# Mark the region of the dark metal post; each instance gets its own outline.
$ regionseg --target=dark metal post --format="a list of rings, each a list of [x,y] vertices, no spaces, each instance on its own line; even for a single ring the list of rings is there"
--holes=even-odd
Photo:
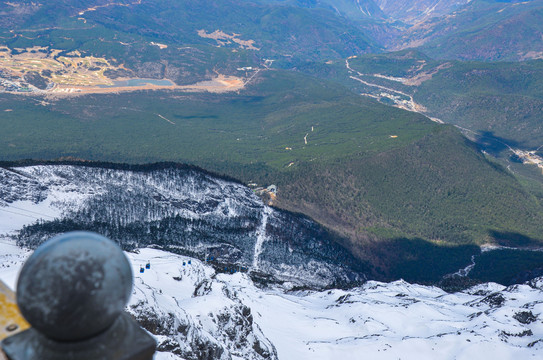
[[[2,348],[10,360],[151,360],[155,351],[156,341],[147,333],[123,310],[127,303],[132,291],[133,277],[131,267],[126,257],[118,246],[108,239],[97,234],[86,232],[73,232],[58,236],[41,245],[26,262],[19,275],[17,286],[17,302],[22,314],[32,327],[25,331],[2,340]]]

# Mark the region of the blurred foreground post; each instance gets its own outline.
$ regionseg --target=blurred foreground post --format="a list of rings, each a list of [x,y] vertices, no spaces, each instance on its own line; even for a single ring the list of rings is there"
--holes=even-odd
[[[14,335],[28,328],[29,324],[23,318],[17,306],[14,292],[0,280],[0,341],[9,336]],[[7,359],[0,348],[0,360],[7,360]]]
[[[72,232],[55,237],[39,247],[27,261],[20,272],[17,287],[17,303],[23,316],[32,327],[15,335],[5,338],[0,345],[10,360],[151,360],[155,351],[156,342],[123,310],[131,296],[133,277],[131,267],[125,255],[115,243],[97,234],[85,232]]]

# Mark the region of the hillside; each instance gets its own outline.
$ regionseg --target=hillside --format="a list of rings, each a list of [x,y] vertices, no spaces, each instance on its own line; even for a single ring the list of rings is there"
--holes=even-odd
[[[305,8],[319,8],[326,9],[346,18],[354,21],[371,18],[374,19],[384,19],[386,16],[374,0],[315,0],[311,1],[303,0],[259,0],[265,2]]]
[[[476,286],[461,292],[451,294],[434,287],[410,284],[404,281],[385,283],[372,281],[352,289],[332,289],[324,291],[292,291],[286,286],[261,287],[244,273],[219,273],[206,263],[197,259],[173,254],[155,249],[145,248],[136,253],[126,253],[135,276],[133,292],[127,310],[158,342],[156,360],[174,360],[211,358],[215,359],[280,360],[351,358],[354,352],[364,348],[364,355],[376,359],[404,358],[409,359],[468,359],[492,356],[496,358],[536,358],[543,348],[541,340],[543,333],[541,320],[543,287],[541,278],[519,285],[506,287],[491,283]],[[0,279],[10,286],[14,286],[17,273],[28,254],[2,238],[0,242]],[[150,268],[140,274],[139,266],[150,261]]]
[[[448,122],[499,138],[514,147],[532,150],[543,144],[543,129],[540,121],[543,114],[543,60],[518,63],[452,63],[450,67],[439,71],[429,80],[421,84],[414,92],[414,99],[427,107],[429,114]]]
[[[489,139],[529,152],[540,146],[541,62],[487,64],[436,60],[419,51],[407,50],[389,54],[364,54],[382,49],[359,29],[404,29],[410,26],[388,19],[369,2],[241,1],[56,1],[4,3],[0,15],[0,127],[0,160],[24,160],[79,159],[137,164],[165,161],[195,165],[258,186],[278,185],[276,207],[311,217],[363,264],[372,264],[372,275],[394,280],[406,270],[417,281],[438,281],[440,275],[468,264],[478,245],[488,243],[530,247],[541,244],[542,184],[513,176],[453,127],[437,124],[441,120],[464,128],[465,133],[488,153],[494,150],[484,144]],[[507,4],[507,17],[526,6]],[[431,4],[417,2],[417,15]],[[454,4],[443,2],[443,12]],[[434,121],[413,111],[435,117]],[[360,92],[375,99],[359,97]]]
[[[368,267],[355,260],[345,249],[338,245],[334,235],[306,217],[266,207],[249,188],[230,180],[218,178],[197,168],[175,164],[159,164],[144,166],[129,166],[121,164],[80,164],[74,165],[41,165],[21,167],[0,168],[0,209],[2,234],[8,234],[15,238],[19,246],[34,249],[46,239],[60,233],[85,229],[103,234],[114,240],[124,249],[133,251],[142,247],[153,246],[172,252],[210,260],[217,269],[250,269],[255,278],[261,276],[271,282],[287,282],[299,286],[323,287],[353,285],[364,280]]]
[[[332,79],[367,96],[375,98],[382,102],[422,113],[447,123],[453,124],[469,130],[468,135],[492,153],[498,153],[508,146],[525,150],[534,150],[543,144],[542,128],[540,122],[543,106],[543,61],[539,60],[520,62],[501,62],[495,63],[434,60],[419,51],[405,50],[386,54],[368,54],[327,65],[320,65],[312,63],[300,68],[301,71]]]
[[[88,52],[95,56],[120,59],[129,68],[156,67],[167,62],[169,67],[182,73],[198,70],[204,65],[205,71],[212,72],[214,67],[231,69],[258,64],[265,59],[288,62],[301,59],[322,59],[343,57],[375,50],[379,48],[353,24],[346,22],[344,17],[332,11],[321,8],[311,8],[275,2],[229,0],[225,1],[175,1],[171,0],[123,1],[118,2],[106,1],[78,2],[55,0],[37,5],[4,5],[7,10],[0,14],[1,35],[5,46],[12,48],[25,48],[35,46],[48,46],[68,52],[73,51]],[[246,62],[242,65],[229,64],[241,58]],[[162,44],[166,47],[155,46],[150,43]],[[21,12],[22,16],[11,16]]]
[[[323,61],[367,53],[413,48],[417,48],[436,59],[499,61],[515,61],[541,58],[543,53],[542,30],[542,0],[504,2],[492,0],[479,0],[401,1],[344,0],[340,1],[321,0],[317,1],[275,0],[178,1],[94,0],[89,2],[56,0],[43,3],[24,1],[16,3],[2,0],[3,9],[0,13],[0,35],[3,45],[21,49],[39,46],[71,52],[75,50],[95,56],[118,59],[131,71],[155,78],[166,76],[180,84],[186,84],[198,78],[208,77],[213,70],[234,73],[236,68],[257,66],[265,60],[273,60],[276,66],[290,68],[306,61]]]
[[[397,38],[389,48],[397,50],[416,47],[422,50],[429,56],[439,59],[475,60],[492,61],[513,61],[543,58],[543,42],[541,38],[543,31],[543,2],[539,0],[526,1],[522,2],[516,1],[474,0],[450,14],[444,16],[433,18],[415,25],[403,33]]]
[[[324,7],[310,7],[295,3],[232,0],[224,1],[103,1],[79,2],[56,0],[44,3],[2,1],[0,15],[0,92],[27,92],[55,94],[124,92],[150,89],[191,90],[218,92],[239,90],[262,70],[270,68],[290,68],[301,61],[316,60],[320,61],[380,50],[380,46],[366,35],[359,24],[349,21],[341,14]]]
[[[61,98],[51,101],[4,95],[0,99],[4,115],[1,119],[1,151],[5,160],[32,158],[50,159],[63,157],[124,162],[177,161],[195,164],[240,180],[266,186],[276,184],[279,190],[275,205],[291,211],[304,213],[348,239],[342,243],[361,261],[381,265],[380,276],[393,279],[399,273],[388,265],[395,246],[405,247],[406,261],[431,255],[435,259],[457,252],[450,260],[457,265],[444,265],[443,272],[465,265],[475,249],[471,244],[509,240],[514,244],[517,233],[530,240],[522,246],[539,243],[541,207],[539,199],[529,194],[516,179],[499,166],[489,161],[455,129],[434,123],[422,116],[361,98],[338,85],[289,72],[264,71],[254,84],[238,94],[177,94],[173,92],[148,92]],[[384,240],[391,241],[390,250],[366,251]],[[429,272],[421,277],[429,281],[437,279]],[[463,245],[454,250],[446,244]]]
[[[468,3],[468,0],[408,0],[404,1],[390,0],[377,0],[376,3],[385,14],[390,18],[395,20],[399,20],[408,24],[415,25],[431,18],[438,17],[448,14]]]
[[[474,250],[466,244],[482,244],[486,242],[504,243],[505,239],[514,239],[516,234],[529,234],[524,245],[539,243],[539,217],[541,213],[540,200],[526,192],[513,176],[500,166],[490,162],[454,130],[446,128],[428,135],[424,138],[405,147],[383,152],[375,156],[346,158],[334,164],[307,165],[302,173],[293,174],[288,184],[279,187],[284,189],[277,204],[290,208],[298,205],[303,212],[332,228],[344,233],[352,240],[348,247],[362,259],[381,265],[385,275],[394,278],[398,271],[405,270],[403,261],[423,262],[416,270],[419,275],[428,276],[444,263],[430,263],[423,260],[451,257],[463,257]],[[315,179],[303,176],[311,173],[313,168],[319,177]],[[446,244],[460,244],[463,246],[452,248]],[[394,263],[399,264],[395,271],[389,266]],[[415,238],[431,240],[428,244]],[[517,220],[523,221],[522,227],[518,226]],[[377,240],[389,239],[383,244]]]

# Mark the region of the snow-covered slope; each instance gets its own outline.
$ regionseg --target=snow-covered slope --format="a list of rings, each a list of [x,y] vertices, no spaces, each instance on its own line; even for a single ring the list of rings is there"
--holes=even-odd
[[[135,277],[133,294],[127,309],[159,342],[157,359],[283,360],[296,359],[521,359],[538,358],[543,355],[543,278],[507,288],[496,284],[484,284],[460,293],[449,294],[438,288],[409,284],[403,281],[390,283],[368,282],[361,286],[354,286],[364,275],[346,252],[334,242],[334,237],[309,219],[267,207],[247,187],[189,167],[163,166],[129,168],[42,165],[0,169],[0,235],[0,278],[14,288],[18,271],[31,250],[24,250],[15,243],[32,248],[57,233],[78,229],[96,230],[116,240],[127,249]],[[295,285],[318,288],[339,284],[351,284],[351,290],[293,291]],[[138,270],[149,261],[152,267],[143,273]]]
[[[17,240],[19,245],[33,248],[54,235],[72,230],[91,230],[102,234],[116,241],[125,249],[154,245],[173,252],[212,259],[217,269],[247,268],[255,274],[260,273],[263,280],[287,281],[296,286],[326,287],[335,284],[355,284],[364,278],[362,265],[337,243],[333,235],[310,219],[268,207],[246,186],[211,175],[195,168],[172,164],[131,167],[118,165],[102,166],[43,165],[0,169],[0,234],[9,233]]]
[[[543,354],[543,277],[526,284],[506,287],[495,284],[480,285],[464,292],[449,294],[437,288],[409,284],[403,281],[388,283],[370,282],[350,290],[308,291],[293,292],[279,286],[258,288],[245,273],[219,274],[213,268],[198,260],[154,249],[139,249],[139,253],[127,253],[133,267],[135,278],[134,291],[127,310],[149,331],[159,340],[159,351],[155,358],[160,360],[199,359],[279,359],[283,360],[320,359],[539,359]],[[17,248],[10,239],[0,242],[0,263],[10,265],[0,271],[0,278],[13,287],[15,275],[28,253]],[[140,265],[145,265],[149,260],[152,268],[139,273]]]

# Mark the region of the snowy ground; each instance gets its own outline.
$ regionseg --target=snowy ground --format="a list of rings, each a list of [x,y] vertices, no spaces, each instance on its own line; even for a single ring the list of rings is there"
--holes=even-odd
[[[283,360],[322,359],[536,359],[543,358],[543,279],[532,281],[530,285],[519,285],[506,288],[496,284],[481,285],[461,293],[449,294],[437,288],[410,284],[400,281],[389,283],[368,282],[364,286],[346,291],[334,290],[319,292],[290,292],[281,288],[261,289],[255,286],[246,274],[216,274],[212,268],[197,260],[153,249],[142,249],[137,253],[126,253],[132,264],[135,279],[133,294],[127,309],[141,320],[154,320],[147,325],[162,346],[155,358],[161,360],[176,360],[199,355],[195,349],[199,346],[210,351],[213,359],[279,359]],[[74,191],[68,194],[59,193],[38,204],[29,200],[20,200],[0,209],[0,262],[0,279],[14,289],[19,269],[31,252],[17,247],[11,239],[2,236],[40,219],[46,220],[62,215],[60,204],[81,202],[81,194]],[[142,273],[138,272],[149,260],[152,268]]]
[[[215,274],[212,268],[195,259],[188,265],[189,258],[153,249],[141,249],[138,254],[128,253],[135,275],[133,295],[128,309],[137,315],[144,310],[150,310],[161,319],[168,319],[172,323],[157,331],[158,342],[187,341],[189,345],[204,339],[209,346],[221,346],[225,349],[220,358],[245,359],[262,359],[250,346],[256,341],[269,350],[269,358],[275,358],[273,346],[280,360],[320,359],[538,359],[543,357],[543,280],[533,281],[530,285],[519,285],[506,288],[496,284],[481,285],[462,293],[448,294],[437,288],[410,284],[400,281],[389,283],[368,282],[364,286],[350,290],[334,290],[319,292],[288,292],[282,288],[258,289],[245,274]],[[0,240],[0,278],[10,286],[15,286],[17,272],[29,253],[18,248],[8,240]],[[171,360],[183,358],[168,352],[159,352],[155,359]],[[152,268],[142,274],[138,271],[149,260]],[[180,325],[186,325],[187,329],[177,334]],[[245,308],[251,309],[249,316]]]
[[[14,242],[10,239],[5,239],[0,236],[0,280],[4,281],[11,289],[15,289],[18,273],[25,259],[29,256],[31,252],[27,250],[24,250],[16,246]]]
[[[209,256],[222,266],[242,266],[271,276],[280,282],[289,281],[293,286],[323,288],[333,284],[358,283],[365,278],[364,269],[347,250],[334,241],[334,237],[319,225],[303,217],[266,206],[248,187],[190,168],[167,166],[139,171],[81,166],[57,165],[37,165],[25,167],[0,168],[0,234],[12,234],[20,243],[33,249],[43,241],[67,229],[92,229],[108,236],[126,249],[157,245],[202,258]]]
[[[291,292],[279,287],[265,289],[257,288],[246,274],[216,274],[213,269],[201,261],[146,247],[137,253],[128,253],[135,277],[132,297],[127,308],[157,339],[160,351],[155,358],[159,360],[173,360],[202,358],[228,360],[372,359],[543,359],[543,278],[524,285],[505,287],[495,284],[485,284],[460,293],[448,294],[437,288],[409,284],[400,280],[389,284],[368,281],[364,286],[346,291],[336,290],[317,292]],[[3,181],[10,190],[6,194],[24,195],[0,207],[0,279],[14,289],[18,272],[31,252],[18,247],[6,235],[40,219],[46,221],[62,216],[64,210],[76,207],[88,197],[101,192],[101,188],[76,186],[63,178],[47,177],[50,190],[46,198],[36,201],[42,194],[33,182],[11,181],[12,177],[6,176]],[[143,273],[138,270],[149,261],[152,267]],[[258,242],[254,253],[260,254],[262,241]]]

